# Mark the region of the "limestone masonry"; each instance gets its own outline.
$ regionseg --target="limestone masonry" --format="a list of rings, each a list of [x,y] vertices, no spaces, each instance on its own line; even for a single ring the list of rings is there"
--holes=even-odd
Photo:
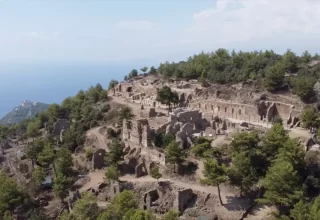
[[[280,117],[287,128],[294,128],[300,126],[300,115],[304,106],[302,102],[290,96],[280,95],[274,95],[270,93],[257,91],[252,88],[248,88],[242,85],[230,86],[212,85],[208,87],[202,87],[200,82],[196,80],[171,80],[165,81],[150,77],[146,77],[139,79],[120,83],[112,91],[114,97],[123,100],[128,103],[135,103],[141,106],[140,117],[133,120],[130,126],[125,120],[123,123],[123,139],[127,146],[144,148],[153,146],[152,140],[155,134],[159,132],[170,133],[175,135],[177,141],[181,143],[184,147],[188,147],[191,143],[190,137],[195,136],[204,136],[213,138],[220,134],[224,134],[224,132],[230,126],[235,127],[235,124],[240,124],[244,122],[265,125],[271,124],[275,118]],[[175,108],[169,114],[166,110],[167,106],[162,104],[156,100],[157,94],[157,90],[164,86],[165,84],[178,93],[180,100],[179,106]]]

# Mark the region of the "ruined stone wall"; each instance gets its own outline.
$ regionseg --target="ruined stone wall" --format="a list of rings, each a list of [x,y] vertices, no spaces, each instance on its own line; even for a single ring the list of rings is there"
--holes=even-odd
[[[179,122],[186,123],[194,124],[196,128],[197,129],[201,129],[202,125],[201,127],[202,117],[202,113],[199,112],[199,110],[194,110],[192,111],[185,111],[177,113],[177,115],[176,116]]]
[[[106,153],[104,149],[100,149],[96,150],[93,154],[92,159],[92,165],[93,170],[100,169],[102,169],[105,165],[105,159],[104,161],[105,153]]]
[[[191,199],[193,198],[194,194],[192,190],[193,189],[185,189],[183,190],[179,190],[176,192],[174,204],[174,208],[178,210],[180,213],[184,212],[184,211],[186,208]]]
[[[140,119],[132,120],[131,124],[131,128],[128,128],[128,125],[124,119],[123,126],[123,140],[133,146],[136,147],[142,146],[143,147],[149,147],[150,145],[151,132],[149,127],[148,120],[143,118],[144,119]]]
[[[259,105],[265,109],[260,110],[257,106],[238,103],[227,102],[212,100],[204,100],[200,102],[194,102],[189,105],[192,109],[198,109],[205,113],[207,120],[211,120],[210,115],[214,116],[216,115],[223,118],[232,118],[245,121],[252,122],[268,122],[272,121],[274,117],[279,116],[285,121],[291,116],[293,115],[299,119],[301,111],[293,108],[293,106],[288,104],[276,102],[267,101]]]

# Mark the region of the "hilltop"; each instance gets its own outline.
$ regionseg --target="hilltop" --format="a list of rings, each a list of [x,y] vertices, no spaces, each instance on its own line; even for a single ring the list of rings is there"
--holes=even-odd
[[[49,219],[131,219],[142,216],[146,219],[173,220],[186,219],[195,220],[199,216],[214,220],[225,219],[236,220],[240,219],[253,220],[269,219],[275,210],[285,218],[295,213],[301,213],[307,216],[311,209],[319,213],[320,191],[318,184],[320,180],[319,163],[320,110],[318,105],[320,90],[318,57],[297,57],[289,51],[281,57],[272,53],[251,54],[258,65],[252,72],[251,65],[246,59],[238,65],[234,65],[236,59],[244,57],[243,53],[227,55],[219,51],[212,54],[200,55],[178,65],[171,63],[160,64],[159,68],[143,67],[140,74],[134,69],[120,82],[112,80],[107,91],[99,83],[86,90],[80,90],[75,96],[66,98],[60,105],[53,104],[45,111],[30,120],[26,120],[14,126],[0,126],[2,173],[0,173],[0,194],[10,193],[0,204],[10,204],[7,200],[21,202],[25,199],[37,205],[33,207],[24,207],[28,213],[20,211],[18,203],[8,207],[0,205],[0,217],[7,215],[22,219],[30,219],[28,214]],[[238,73],[229,81],[223,73],[228,71],[220,66],[221,61]],[[25,186],[28,196],[22,195],[19,186]],[[306,209],[300,210],[301,202],[306,203]],[[260,61],[270,60],[263,66]]]
[[[10,112],[0,119],[0,124],[15,124],[20,122],[28,118],[32,118],[36,116],[36,114],[45,111],[49,106],[49,104],[47,104],[39,102],[34,102],[27,100],[23,101],[22,101],[21,105],[16,107]]]

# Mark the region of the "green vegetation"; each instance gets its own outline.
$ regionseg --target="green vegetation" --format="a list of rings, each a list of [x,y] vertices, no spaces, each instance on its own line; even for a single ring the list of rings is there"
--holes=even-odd
[[[304,127],[307,128],[311,128],[313,127],[318,128],[320,125],[320,120],[318,111],[313,107],[309,106],[302,112],[301,119]]]
[[[49,105],[44,103],[38,103],[40,102],[34,103],[29,101],[25,101],[23,104],[23,105],[16,107],[10,112],[0,119],[0,125],[10,124],[14,124],[22,122],[23,120],[30,119],[34,118],[36,116],[40,113],[45,111],[48,109]]]
[[[314,68],[308,67],[309,62],[315,59],[319,59],[317,55],[313,56],[306,50],[300,57],[288,49],[283,55],[277,54],[272,50],[247,52],[239,51],[240,52],[230,51],[221,48],[209,53],[201,53],[191,56],[187,60],[178,62],[169,62],[161,63],[157,69],[152,66],[149,70],[150,75],[158,74],[166,78],[200,79],[204,87],[209,82],[224,84],[229,84],[242,82],[247,83],[253,82],[270,91],[285,90],[291,89],[296,94],[304,101],[314,101],[313,87],[316,81],[315,79],[319,78],[319,68]],[[134,69],[124,78],[127,80],[137,76],[138,71]],[[285,74],[291,75],[296,73],[298,77],[294,76],[286,79]],[[144,67],[140,69],[144,73],[148,72]]]
[[[122,143],[118,140],[117,139],[113,139],[111,143],[109,145],[109,150],[110,150],[106,157],[106,161],[110,164],[116,166],[118,166],[118,161],[119,163],[122,159],[123,161],[124,153],[123,149],[124,149],[123,143]]]
[[[111,80],[109,83],[108,90],[112,89],[118,84],[120,83],[116,80]]]
[[[166,161],[174,166],[173,169],[175,173],[176,171],[176,164],[180,165],[185,159],[186,155],[186,154],[179,144],[177,142],[173,141],[167,146],[166,145],[165,151]]]
[[[201,137],[200,137],[196,139],[194,145],[191,150],[191,152],[195,154],[195,156],[203,158],[204,157],[212,152],[213,148],[211,146],[211,141],[205,138]]]
[[[178,220],[179,218],[179,212],[174,210],[169,210],[169,212],[165,214],[165,215],[162,220]]]
[[[170,134],[171,133],[165,134],[161,132],[159,132],[155,134],[154,143],[156,147],[160,148],[164,148],[170,144],[171,142],[175,140],[175,139],[174,135]]]
[[[227,182],[228,179],[227,174],[227,169],[225,165],[224,164],[220,165],[218,163],[216,160],[208,159],[204,162],[204,172],[205,180],[204,178],[203,182],[209,185],[217,186],[219,199],[221,205],[223,205],[223,203],[221,197],[220,188],[220,184]]]
[[[113,181],[119,181],[120,173],[117,167],[113,165],[112,165],[108,167],[105,173],[105,176],[107,180],[110,184]]]
[[[158,181],[162,176],[162,175],[159,171],[159,167],[157,166],[155,166],[151,168],[151,174],[150,172],[151,177],[152,177]]]
[[[179,97],[177,93],[177,92],[171,90],[171,88],[167,86],[163,86],[162,88],[157,91],[157,101],[161,102],[161,103],[166,105],[168,106],[168,110],[171,111],[172,104],[175,105],[177,105],[179,102]]]
[[[0,195],[1,193],[0,200],[0,216],[1,216],[7,211],[11,211],[15,208],[22,204],[23,200],[27,197],[26,196],[19,188],[15,181],[9,178],[6,174],[1,171],[0,172]]]

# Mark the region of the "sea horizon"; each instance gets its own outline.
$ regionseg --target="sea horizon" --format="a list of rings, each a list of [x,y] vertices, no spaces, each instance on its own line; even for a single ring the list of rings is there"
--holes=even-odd
[[[84,90],[99,83],[105,88],[107,88],[110,80],[113,79],[121,81],[128,72],[135,67],[131,64],[123,65],[118,64],[84,63],[75,63],[67,64],[63,63],[39,64],[18,64],[20,65],[6,64],[1,63],[0,66],[0,118],[1,118],[8,113],[21,104],[22,101],[27,100],[51,104],[55,103],[60,104],[65,98],[76,95],[79,90]]]

